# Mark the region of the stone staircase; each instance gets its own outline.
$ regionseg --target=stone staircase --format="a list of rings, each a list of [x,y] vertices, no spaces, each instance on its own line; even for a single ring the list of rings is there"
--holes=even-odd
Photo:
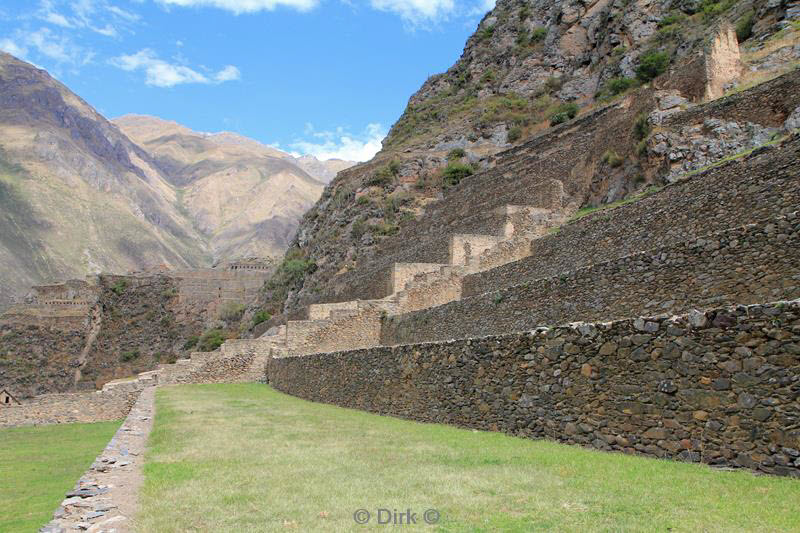
[[[531,241],[547,233],[549,229],[563,222],[567,216],[564,211],[528,206],[506,205],[494,214],[505,219],[500,234],[456,234],[451,236],[449,246],[449,263],[394,263],[391,275],[391,295],[377,300],[356,300],[333,303],[313,304],[309,306],[306,320],[290,320],[276,332],[258,337],[264,350],[274,357],[295,356],[318,352],[328,352],[376,346],[380,343],[381,321],[385,317],[438,306],[461,298],[462,279],[466,276],[521,259],[529,255]]]

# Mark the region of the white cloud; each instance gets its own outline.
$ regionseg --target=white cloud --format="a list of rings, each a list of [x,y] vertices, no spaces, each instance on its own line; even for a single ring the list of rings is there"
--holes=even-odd
[[[137,14],[128,11],[113,5],[109,5],[106,9],[117,16],[121,18],[130,22],[134,22],[139,21],[141,17]]]
[[[381,148],[381,142],[386,134],[386,130],[381,124],[369,124],[360,135],[352,135],[343,128],[338,128],[334,131],[315,131],[311,124],[307,124],[305,134],[312,138],[307,140],[298,140],[289,145],[291,150],[294,154],[312,155],[321,160],[334,159],[340,159],[359,162],[371,159]]]
[[[170,63],[159,58],[153,50],[145,48],[134,54],[120,56],[112,59],[111,64],[126,71],[144,70],[145,74],[145,84],[160,87],[172,87],[176,85],[190,83],[211,84],[240,79],[240,71],[234,66],[228,65],[216,73],[207,75],[184,65]]]
[[[371,6],[378,10],[397,13],[405,20],[413,24],[421,24],[427,22],[433,22],[441,20],[445,18],[455,10],[455,0],[370,0]]]
[[[139,20],[140,16],[111,4],[106,0],[40,0],[36,16],[42,20],[54,25],[71,29],[87,29],[102,35],[116,38],[119,34],[117,26],[128,27]]]
[[[72,25],[66,17],[62,14],[50,11],[43,14],[43,19],[46,21],[59,26],[71,29]]]
[[[31,51],[61,64],[68,64],[74,67],[87,64],[93,59],[94,53],[75,44],[67,35],[57,34],[47,27],[43,27],[35,31],[23,30],[17,30],[11,38],[5,38],[0,41],[4,50],[18,57],[27,57]]]
[[[4,51],[18,58],[24,58],[27,54],[27,48],[21,46],[15,42],[8,38],[0,39],[0,50]]]
[[[220,83],[228,81],[240,80],[241,74],[238,68],[232,65],[228,65],[213,76],[215,80]]]
[[[168,6],[172,5],[182,7],[213,7],[229,11],[238,15],[244,13],[253,13],[261,11],[271,11],[279,7],[287,7],[303,11],[308,11],[318,6],[319,0],[157,0],[161,3]]]

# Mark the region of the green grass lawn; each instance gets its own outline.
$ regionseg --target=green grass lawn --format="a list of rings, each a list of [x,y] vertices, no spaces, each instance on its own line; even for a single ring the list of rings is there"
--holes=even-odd
[[[120,421],[86,424],[64,424],[36,427],[0,429],[0,531],[4,533],[21,532],[34,532],[52,519],[52,514],[64,498],[65,493],[70,490],[96,457],[104,448],[119,426]]]
[[[191,385],[159,389],[155,425],[150,440],[138,523],[140,532],[203,531],[348,531],[379,527],[355,525],[352,514],[361,507],[373,513],[378,508],[415,510],[421,523],[423,510],[435,507],[442,515],[437,527],[418,525],[420,529],[444,531],[800,531],[800,480],[752,475],[745,471],[715,471],[705,466],[592,451],[576,447],[437,425],[417,423],[304,401],[255,385]]]

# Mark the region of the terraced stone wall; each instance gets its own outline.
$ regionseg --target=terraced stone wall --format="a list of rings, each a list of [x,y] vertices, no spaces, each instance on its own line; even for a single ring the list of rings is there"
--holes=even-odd
[[[273,359],[269,367],[269,382],[277,389],[302,398],[411,419],[504,432],[525,437],[546,438],[603,449],[714,464],[746,467],[769,473],[800,477],[800,302],[722,308],[675,318],[641,318],[601,324],[584,324],[492,337]]]
[[[529,279],[529,283],[513,286],[467,298],[437,307],[384,319],[381,338],[381,345],[406,344],[529,330],[542,325],[562,324],[567,322],[611,320],[644,314],[677,313],[729,304],[743,304],[800,298],[800,215],[793,213],[786,217],[706,236],[686,242],[650,250],[545,279]],[[524,279],[523,273],[513,281]]]
[[[746,121],[767,126],[780,127],[800,104],[800,68],[774,79],[763,83],[747,91],[716,100],[705,105],[691,108],[683,112],[672,115],[664,120],[663,125],[669,127],[680,127],[702,122],[707,119],[712,118],[734,121]]]
[[[615,105],[584,114],[574,121],[551,129],[521,145],[495,155],[488,162],[489,168],[462,181],[456,188],[446,191],[444,199],[429,206],[422,217],[403,226],[397,235],[386,238],[360,256],[356,267],[342,274],[324,274],[331,277],[312,277],[309,282],[316,291],[305,291],[305,296],[292,304],[288,316],[296,309],[312,303],[382,298],[389,294],[392,265],[396,263],[447,263],[449,237],[457,233],[487,234],[501,231],[502,221],[492,213],[504,205],[526,205],[554,208],[574,208],[589,204],[594,205],[623,197],[635,189],[635,180],[625,175],[624,167],[616,171],[601,164],[606,151],[614,152],[625,161],[634,162],[640,158],[634,153],[637,141],[633,128],[638,116],[656,109],[654,90],[642,90]],[[674,113],[665,118],[660,126],[669,130],[702,123],[708,118],[751,122],[768,126],[780,127],[800,102],[800,71],[794,71],[776,79],[722,99]],[[724,189],[727,180],[722,177],[718,186]],[[660,176],[658,169],[649,169],[656,177]],[[651,159],[645,165],[658,163]]]
[[[391,271],[393,263],[449,263],[449,240],[453,234],[502,234],[507,216],[501,209],[507,205],[521,205],[559,210],[569,205],[576,207],[582,204],[590,189],[594,165],[606,150],[612,149],[623,155],[633,147],[629,140],[638,114],[653,107],[652,97],[646,90],[632,100],[593,112],[569,124],[554,128],[526,143],[497,155],[489,162],[490,168],[464,180],[454,189],[447,191],[443,200],[430,205],[422,217],[403,226],[397,235],[387,238],[360,258],[357,268],[338,276],[326,283],[326,290],[315,295],[315,301],[299,302],[299,304],[381,298],[389,294]]]
[[[474,295],[527,281],[556,276],[562,273],[642,251],[694,239],[699,236],[750,223],[758,223],[779,215],[794,212],[800,203],[800,136],[795,135],[781,146],[763,149],[747,158],[731,162],[672,185],[653,195],[615,209],[599,212],[561,227],[557,233],[534,240],[531,246],[531,255],[525,259],[464,278],[464,296]]]

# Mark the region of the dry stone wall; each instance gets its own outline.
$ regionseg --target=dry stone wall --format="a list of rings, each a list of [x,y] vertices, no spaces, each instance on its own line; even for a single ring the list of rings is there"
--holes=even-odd
[[[463,180],[457,187],[447,192],[443,200],[430,205],[422,217],[404,226],[397,235],[383,241],[359,260],[358,268],[336,278],[330,291],[318,295],[317,301],[339,301],[382,298],[389,294],[391,268],[394,263],[449,263],[449,246],[451,237],[456,234],[503,234],[507,217],[505,205],[521,205],[561,211],[570,205],[577,208],[587,195],[591,179],[587,161],[600,159],[604,150],[613,149],[623,154],[629,148],[628,140],[638,114],[652,107],[650,94],[645,92],[634,101],[601,109],[578,119],[572,123],[555,128],[518,147],[505,151],[490,162],[490,168]]]
[[[418,220],[404,224],[397,235],[386,238],[359,256],[357,266],[343,273],[321,268],[309,278],[299,298],[289,303],[288,315],[304,305],[314,303],[383,298],[390,293],[392,265],[396,263],[448,263],[447,250],[450,237],[458,233],[499,234],[502,228],[496,210],[504,205],[525,205],[550,208],[570,209],[583,205],[595,205],[625,197],[636,188],[634,177],[625,172],[639,172],[659,181],[669,168],[660,169],[658,157],[644,161],[634,152],[638,140],[634,133],[637,118],[657,108],[654,89],[643,89],[614,105],[580,116],[575,120],[549,130],[519,146],[495,155],[487,160],[488,168],[464,180],[456,187],[446,192],[444,198],[427,206],[425,212]],[[702,123],[708,118],[743,124],[749,122],[767,127],[780,128],[800,103],[800,71],[794,71],[768,82],[713,102],[684,109],[677,105],[658,127],[675,131]],[[624,163],[618,170],[602,165],[605,152],[615,152]],[[310,248],[307,252],[312,256],[328,253]],[[717,184],[723,189],[726,180]]]
[[[658,248],[544,279],[526,278],[524,271],[517,270],[511,280],[522,285],[505,286],[509,279],[493,278],[494,286],[503,288],[429,309],[384,319],[381,345],[405,344],[497,334],[574,321],[612,320],[634,315],[685,312],[693,308],[707,308],[733,303],[749,304],[776,300],[800,298],[800,215],[793,213],[785,217],[709,235],[676,245]]]
[[[720,465],[742,466],[773,474],[800,476],[800,304],[796,302],[722,308],[670,318],[639,318],[610,323],[580,324],[494,337],[360,350],[275,359],[269,363],[269,382],[280,391],[311,400],[428,422],[446,423],[534,438],[548,438],[572,444]]]
[[[170,277],[176,280],[180,305],[197,312],[204,313],[206,319],[215,320],[219,312],[225,304],[244,304],[254,299],[258,294],[264,283],[272,275],[272,269],[260,268],[233,265],[228,269],[200,269],[171,272]]]
[[[23,400],[21,404],[0,408],[0,427],[53,424],[60,423],[95,422],[121,419],[125,417],[144,388],[155,384],[155,379],[146,375],[143,379],[135,379],[125,383],[110,385],[99,391],[42,395],[28,400]]]
[[[498,283],[513,284],[535,279],[556,276],[562,273],[645,250],[694,239],[698,236],[768,219],[776,215],[792,213],[800,203],[800,135],[795,135],[780,146],[760,149],[749,157],[722,165],[666,187],[658,193],[615,209],[599,212],[563,226],[558,232],[532,241],[530,257],[489,271],[468,276],[464,283],[464,296],[473,295],[499,288]]]
[[[774,127],[781,127],[787,119],[800,104],[800,69],[796,69],[786,74],[761,84],[749,90],[722,98],[701,106],[696,106],[670,116],[663,121],[664,127],[678,127],[701,123],[708,119],[718,119],[727,121],[748,122]]]

